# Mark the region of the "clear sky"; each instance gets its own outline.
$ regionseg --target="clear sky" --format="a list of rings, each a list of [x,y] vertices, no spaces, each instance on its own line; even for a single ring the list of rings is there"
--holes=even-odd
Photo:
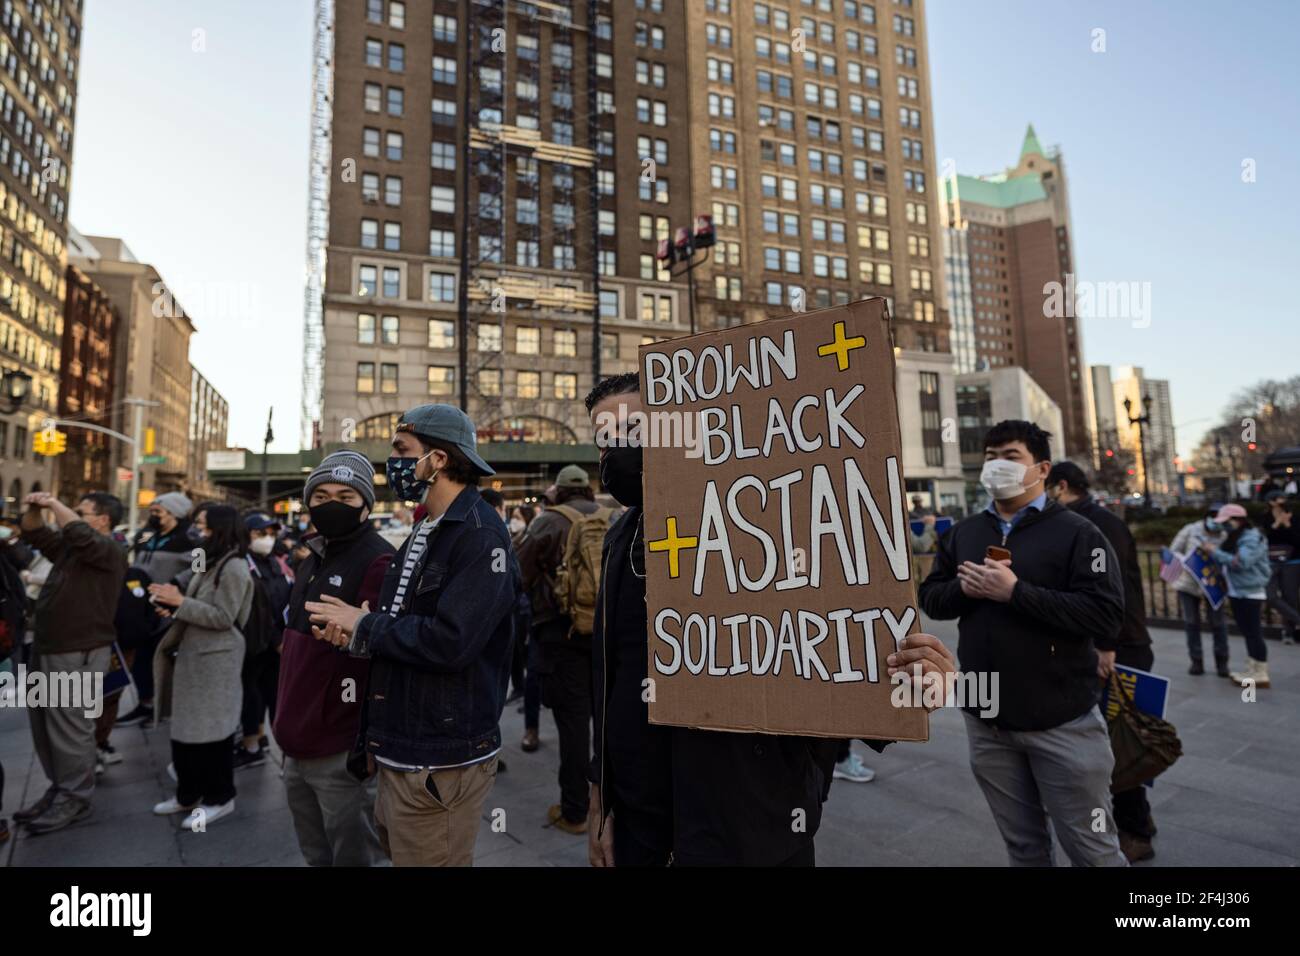
[[[1175,423],[1180,454],[1187,454],[1220,411],[1235,390],[1259,379],[1300,375],[1300,320],[1293,295],[1300,251],[1300,64],[1293,39],[1300,31],[1300,4],[1287,0],[1230,4],[1197,0],[1095,0],[1085,3],[973,0],[927,0],[938,165],[951,158],[959,172],[974,175],[1001,171],[1016,161],[1027,123],[1032,122],[1044,147],[1061,146],[1070,190],[1076,272],[1081,280],[1150,282],[1151,325],[1137,329],[1132,321],[1093,319],[1082,322],[1084,358],[1088,364],[1139,365],[1150,378],[1169,378]],[[1256,182],[1242,182],[1242,160],[1255,159]],[[1093,30],[1104,29],[1105,53],[1092,53]]]
[[[230,402],[230,442],[260,450],[268,408],[274,405],[275,450],[290,451],[299,447],[302,318],[305,263],[312,20],[311,0],[86,0],[69,219],[82,233],[122,236],[140,260],[153,263],[199,329],[190,346],[190,360]]]
[[[1300,319],[1289,296],[1299,252],[1300,69],[1292,40],[1300,31],[1300,4],[1288,0],[1232,5],[1191,0],[1096,0],[1087,4],[1048,0],[928,0],[937,167],[950,158],[962,174],[998,172],[1016,160],[1026,124],[1033,121],[1042,144],[1063,148],[1071,193],[1076,267],[1081,280],[1150,283],[1151,322],[1145,329],[1123,320],[1085,319],[1081,330],[1088,364],[1141,365],[1150,377],[1170,379],[1180,449],[1185,455],[1234,390],[1261,378],[1300,374]],[[298,447],[312,23],[311,0],[87,0],[70,207],[72,221],[83,233],[120,235],[173,286],[199,329],[190,358],[231,402],[231,443],[259,448],[268,405],[276,407],[276,450]],[[892,3],[877,0],[884,39]],[[1242,182],[1244,159],[1255,160],[1256,182]],[[1097,28],[1105,30],[1105,52],[1092,52]]]

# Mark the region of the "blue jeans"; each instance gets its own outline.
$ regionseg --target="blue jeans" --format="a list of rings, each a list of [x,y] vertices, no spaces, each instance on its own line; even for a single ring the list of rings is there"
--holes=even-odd
[[[1221,605],[1216,612],[1201,595],[1194,595],[1179,591],[1178,597],[1181,614],[1184,621],[1189,654],[1193,661],[1200,661],[1202,657],[1201,629],[1199,612],[1203,604],[1210,625],[1213,631],[1213,644],[1216,661],[1226,662],[1229,656],[1229,652],[1225,606]]]

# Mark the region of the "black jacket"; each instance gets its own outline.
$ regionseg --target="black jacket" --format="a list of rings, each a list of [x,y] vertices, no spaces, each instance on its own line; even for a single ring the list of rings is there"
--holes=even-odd
[[[522,584],[505,523],[474,486],[463,489],[428,536],[426,547],[416,563],[401,607],[392,608],[412,535],[393,559],[383,582],[377,611],[361,617],[349,650],[372,660],[362,729],[368,753],[400,763],[425,766],[455,765],[486,756],[501,747],[499,720],[504,706],[514,639],[514,611]]]
[[[1122,626],[1115,642],[1109,642],[1101,638],[1094,638],[1094,643],[1098,650],[1116,650],[1120,647],[1141,647],[1152,643],[1146,624],[1145,600],[1137,544],[1132,534],[1123,520],[1099,504],[1090,496],[1086,496],[1066,506],[1072,511],[1096,525],[1107,539],[1119,561],[1119,568],[1123,583],[1125,608]]]
[[[922,609],[933,619],[960,619],[958,656],[962,672],[986,672],[998,674],[998,713],[991,722],[1004,730],[1026,731],[1051,729],[1078,717],[1098,702],[1096,640],[1112,648],[1123,619],[1124,601],[1122,578],[1114,551],[1096,525],[1049,500],[1043,511],[1026,513],[1004,538],[996,516],[984,511],[960,521],[940,539],[932,571],[918,591]],[[1012,553],[1012,569],[1018,579],[1008,604],[964,595],[955,571],[964,560],[982,564],[988,545],[1003,545]]]
[[[606,536],[593,640],[594,756],[590,778],[601,787],[603,814],[620,814],[638,842],[681,865],[776,865],[793,858],[813,840],[821,820],[821,806],[828,794],[838,741],[833,739],[699,730],[649,724],[642,682],[647,676],[648,639],[643,556],[638,554],[635,571],[629,559],[634,539],[639,552],[645,550],[640,507],[626,510]],[[802,811],[803,830],[796,827],[795,811]],[[884,742],[866,742],[876,750],[884,749]]]

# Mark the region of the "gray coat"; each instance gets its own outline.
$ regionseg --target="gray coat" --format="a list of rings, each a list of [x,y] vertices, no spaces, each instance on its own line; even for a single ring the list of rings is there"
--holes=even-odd
[[[246,622],[251,610],[254,584],[245,560],[236,555],[221,559],[202,573],[195,573],[187,586],[185,599],[173,614],[173,623],[162,638],[153,659],[158,720],[171,716],[171,740],[187,743],[210,743],[230,736],[239,728],[242,697],[241,674],[246,642],[237,626]]]

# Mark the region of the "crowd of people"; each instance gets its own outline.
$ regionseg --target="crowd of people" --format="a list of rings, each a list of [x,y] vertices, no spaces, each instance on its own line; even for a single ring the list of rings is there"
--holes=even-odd
[[[578,464],[563,467],[537,507],[514,505],[480,482],[495,473],[478,453],[474,425],[461,409],[441,404],[420,405],[399,416],[384,473],[395,498],[418,505],[401,518],[400,537],[376,525],[374,468],[364,455],[346,449],[327,454],[302,487],[303,515],[286,527],[270,515],[170,492],[153,498],[146,525],[128,539],[118,531],[124,506],[109,493],[88,493],[73,508],[46,493],[29,494],[16,534],[0,535],[4,590],[35,591],[25,625],[6,598],[0,636],[28,633],[10,648],[32,672],[105,674],[115,667],[130,670],[137,703],[124,714],[112,697],[97,720],[70,706],[31,709],[31,735],[50,787],[36,802],[11,816],[31,834],[54,832],[90,816],[97,772],[121,759],[109,739],[115,725],[163,726],[169,735],[174,794],[152,809],[199,831],[235,811],[236,771],[268,761],[273,738],[280,754],[286,799],[303,857],[312,866],[468,865],[502,754],[502,710],[516,702],[524,714],[523,753],[541,748],[541,708],[553,716],[560,769],[547,823],[586,840],[591,865],[813,865],[821,809],[834,779],[863,783],[874,776],[847,740],[700,730],[651,724],[648,720],[646,562],[642,451],[627,435],[641,408],[638,377],[633,373],[602,380],[585,400],[593,422],[619,422],[617,434],[600,448],[598,483]],[[931,634],[911,633],[887,659],[888,673],[950,679],[958,670],[999,674],[1001,699],[994,713],[964,707],[971,767],[1015,865],[1051,865],[1055,837],[1075,865],[1122,865],[1152,856],[1156,829],[1143,787],[1110,793],[1114,758],[1098,696],[1116,665],[1150,671],[1154,662],[1136,545],[1127,525],[1092,498],[1085,472],[1071,462],[1051,462],[1048,434],[1030,422],[1006,421],[989,430],[982,479],[989,505],[937,535],[934,513],[914,499],[912,549],[935,555],[917,597],[931,619],[959,621],[956,656]],[[1199,550],[1225,572],[1232,611],[1250,654],[1245,671],[1230,672],[1223,610],[1209,610],[1218,672],[1268,687],[1260,608],[1271,601],[1295,630],[1300,554],[1285,496],[1272,500],[1269,528],[1254,528],[1239,505],[1227,505],[1180,531],[1174,551]],[[1174,583],[1187,623],[1193,674],[1201,674],[1200,589],[1191,579]],[[892,741],[863,740],[877,754]]]

